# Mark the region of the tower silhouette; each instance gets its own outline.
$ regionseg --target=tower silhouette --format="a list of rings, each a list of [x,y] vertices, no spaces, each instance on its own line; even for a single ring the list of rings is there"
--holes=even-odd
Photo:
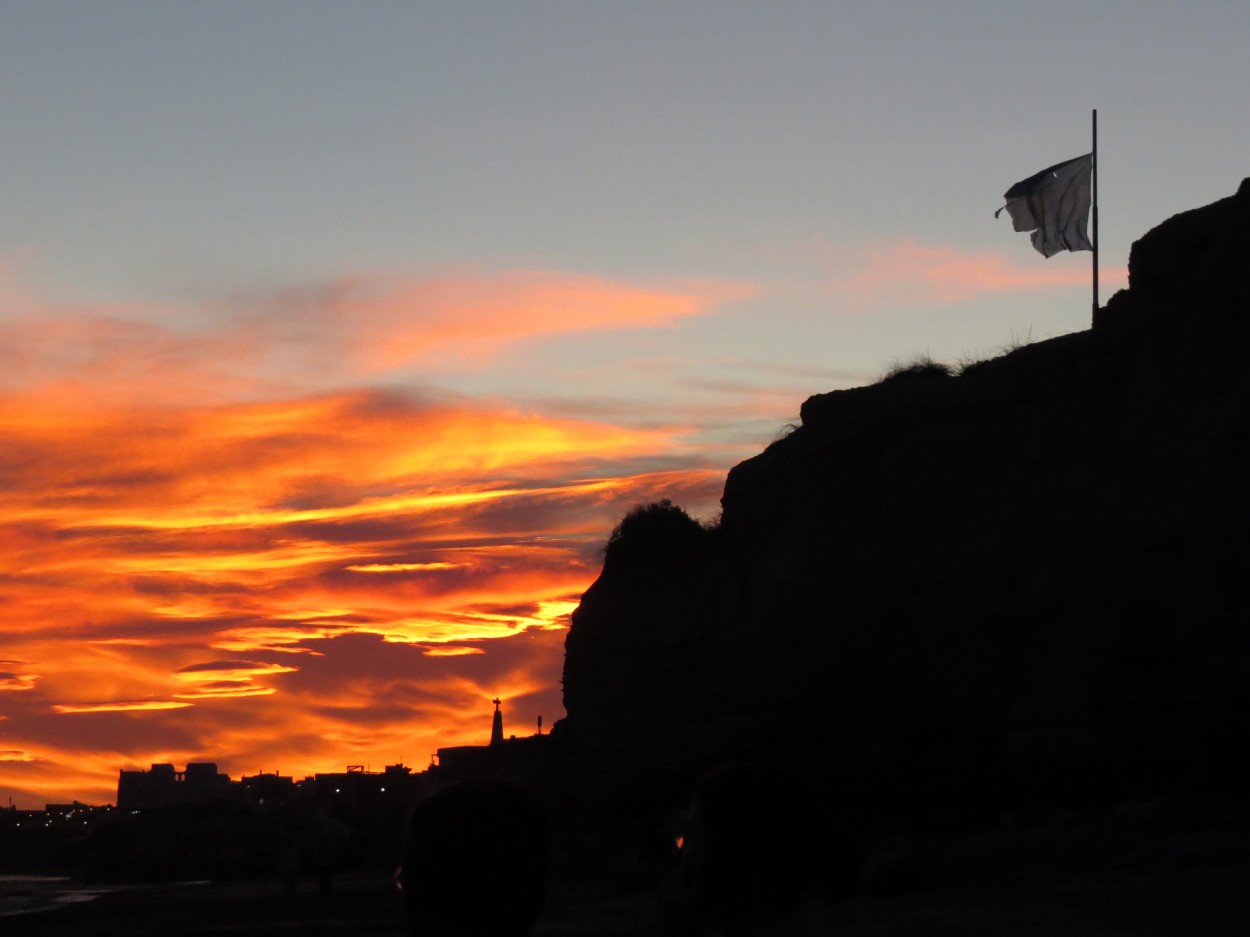
[[[498,697],[491,701],[494,703],[495,709],[493,717],[490,745],[494,746],[503,743],[503,733],[502,714],[500,709],[501,701]]]

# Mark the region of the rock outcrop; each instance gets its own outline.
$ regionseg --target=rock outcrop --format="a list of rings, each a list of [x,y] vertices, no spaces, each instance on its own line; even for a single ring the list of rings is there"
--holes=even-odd
[[[1250,768],[1244,742],[1250,727],[1250,178],[1232,198],[1176,216],[1133,244],[1129,288],[1110,298],[1091,330],[1032,344],[952,374],[921,368],[871,386],[819,395],[803,403],[801,426],[728,474],[719,526],[703,529],[666,503],[627,519],[610,544],[601,576],[583,597],[567,639],[561,784],[585,814],[631,822],[680,798],[691,778],[716,763],[738,759],[769,761],[811,775],[832,800],[881,810],[1006,811],[1024,804],[1108,804],[1149,797],[1218,795],[1247,788]]]

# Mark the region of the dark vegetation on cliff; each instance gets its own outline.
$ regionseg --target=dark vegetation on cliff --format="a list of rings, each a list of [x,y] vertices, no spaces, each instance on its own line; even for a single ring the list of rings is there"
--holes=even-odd
[[[876,385],[814,396],[802,405],[802,425],[729,473],[718,526],[704,527],[667,502],[634,510],[611,537],[601,575],[583,597],[567,639],[561,783],[571,808],[606,827],[650,822],[683,795],[696,775],[727,760],[769,761],[807,775],[833,805],[879,817],[955,817],[968,824],[1058,810],[1112,810],[1159,800],[1190,803],[1245,795],[1250,780],[1250,438],[1250,185],[1248,179],[1234,196],[1168,220],[1133,244],[1128,288],[1109,299],[1091,330],[1038,342],[954,371],[928,360],[903,367]]]

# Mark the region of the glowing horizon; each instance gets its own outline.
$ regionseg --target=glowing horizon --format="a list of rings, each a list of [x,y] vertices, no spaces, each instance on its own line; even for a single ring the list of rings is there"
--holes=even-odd
[[[510,726],[557,721],[563,633],[578,598],[597,573],[598,553],[613,523],[633,504],[670,495],[705,509],[714,504],[724,472],[699,455],[691,424],[630,424],[611,416],[553,414],[494,395],[450,394],[381,380],[373,351],[337,367],[331,387],[319,373],[297,372],[267,393],[258,392],[277,346],[223,374],[216,356],[256,328],[251,315],[231,315],[206,336],[122,323],[117,314],[80,309],[55,317],[56,346],[30,313],[6,320],[7,356],[19,365],[0,384],[0,439],[7,455],[0,504],[6,622],[0,677],[0,792],[32,805],[55,799],[112,802],[117,770],[208,759],[235,777],[258,763],[284,765],[291,773],[336,770],[349,763],[422,765],[435,748],[487,740],[491,698],[502,697]],[[317,308],[315,334],[292,338],[302,355],[319,355],[308,342],[375,348],[393,345],[377,330],[389,324],[412,349],[452,343],[463,355],[456,367],[476,367],[468,300],[480,301],[481,355],[553,330],[662,327],[666,315],[697,315],[711,300],[696,294],[658,293],[590,278],[532,274],[432,281],[403,293],[432,330],[419,336],[387,297],[344,324],[344,298],[365,289],[358,283]],[[174,347],[190,380],[154,397],[170,376],[154,364]],[[528,324],[502,337],[493,329],[509,317]],[[215,370],[213,385],[195,377]]]

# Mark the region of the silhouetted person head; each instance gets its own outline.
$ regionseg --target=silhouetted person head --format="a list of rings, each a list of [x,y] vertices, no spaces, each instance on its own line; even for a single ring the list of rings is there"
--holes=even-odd
[[[815,914],[818,885],[826,873],[820,850],[827,828],[824,815],[802,782],[789,774],[769,767],[745,766],[719,769],[700,782],[680,833],[680,861],[660,896],[660,915],[665,934],[704,934],[710,931],[732,937],[760,934],[820,934]]]
[[[400,874],[407,932],[422,937],[451,937],[456,934],[477,937],[522,937],[529,934],[541,911],[545,890],[546,868],[546,824],[541,806],[531,793],[519,785],[507,781],[485,780],[459,783],[437,791],[415,809],[409,823]]]

